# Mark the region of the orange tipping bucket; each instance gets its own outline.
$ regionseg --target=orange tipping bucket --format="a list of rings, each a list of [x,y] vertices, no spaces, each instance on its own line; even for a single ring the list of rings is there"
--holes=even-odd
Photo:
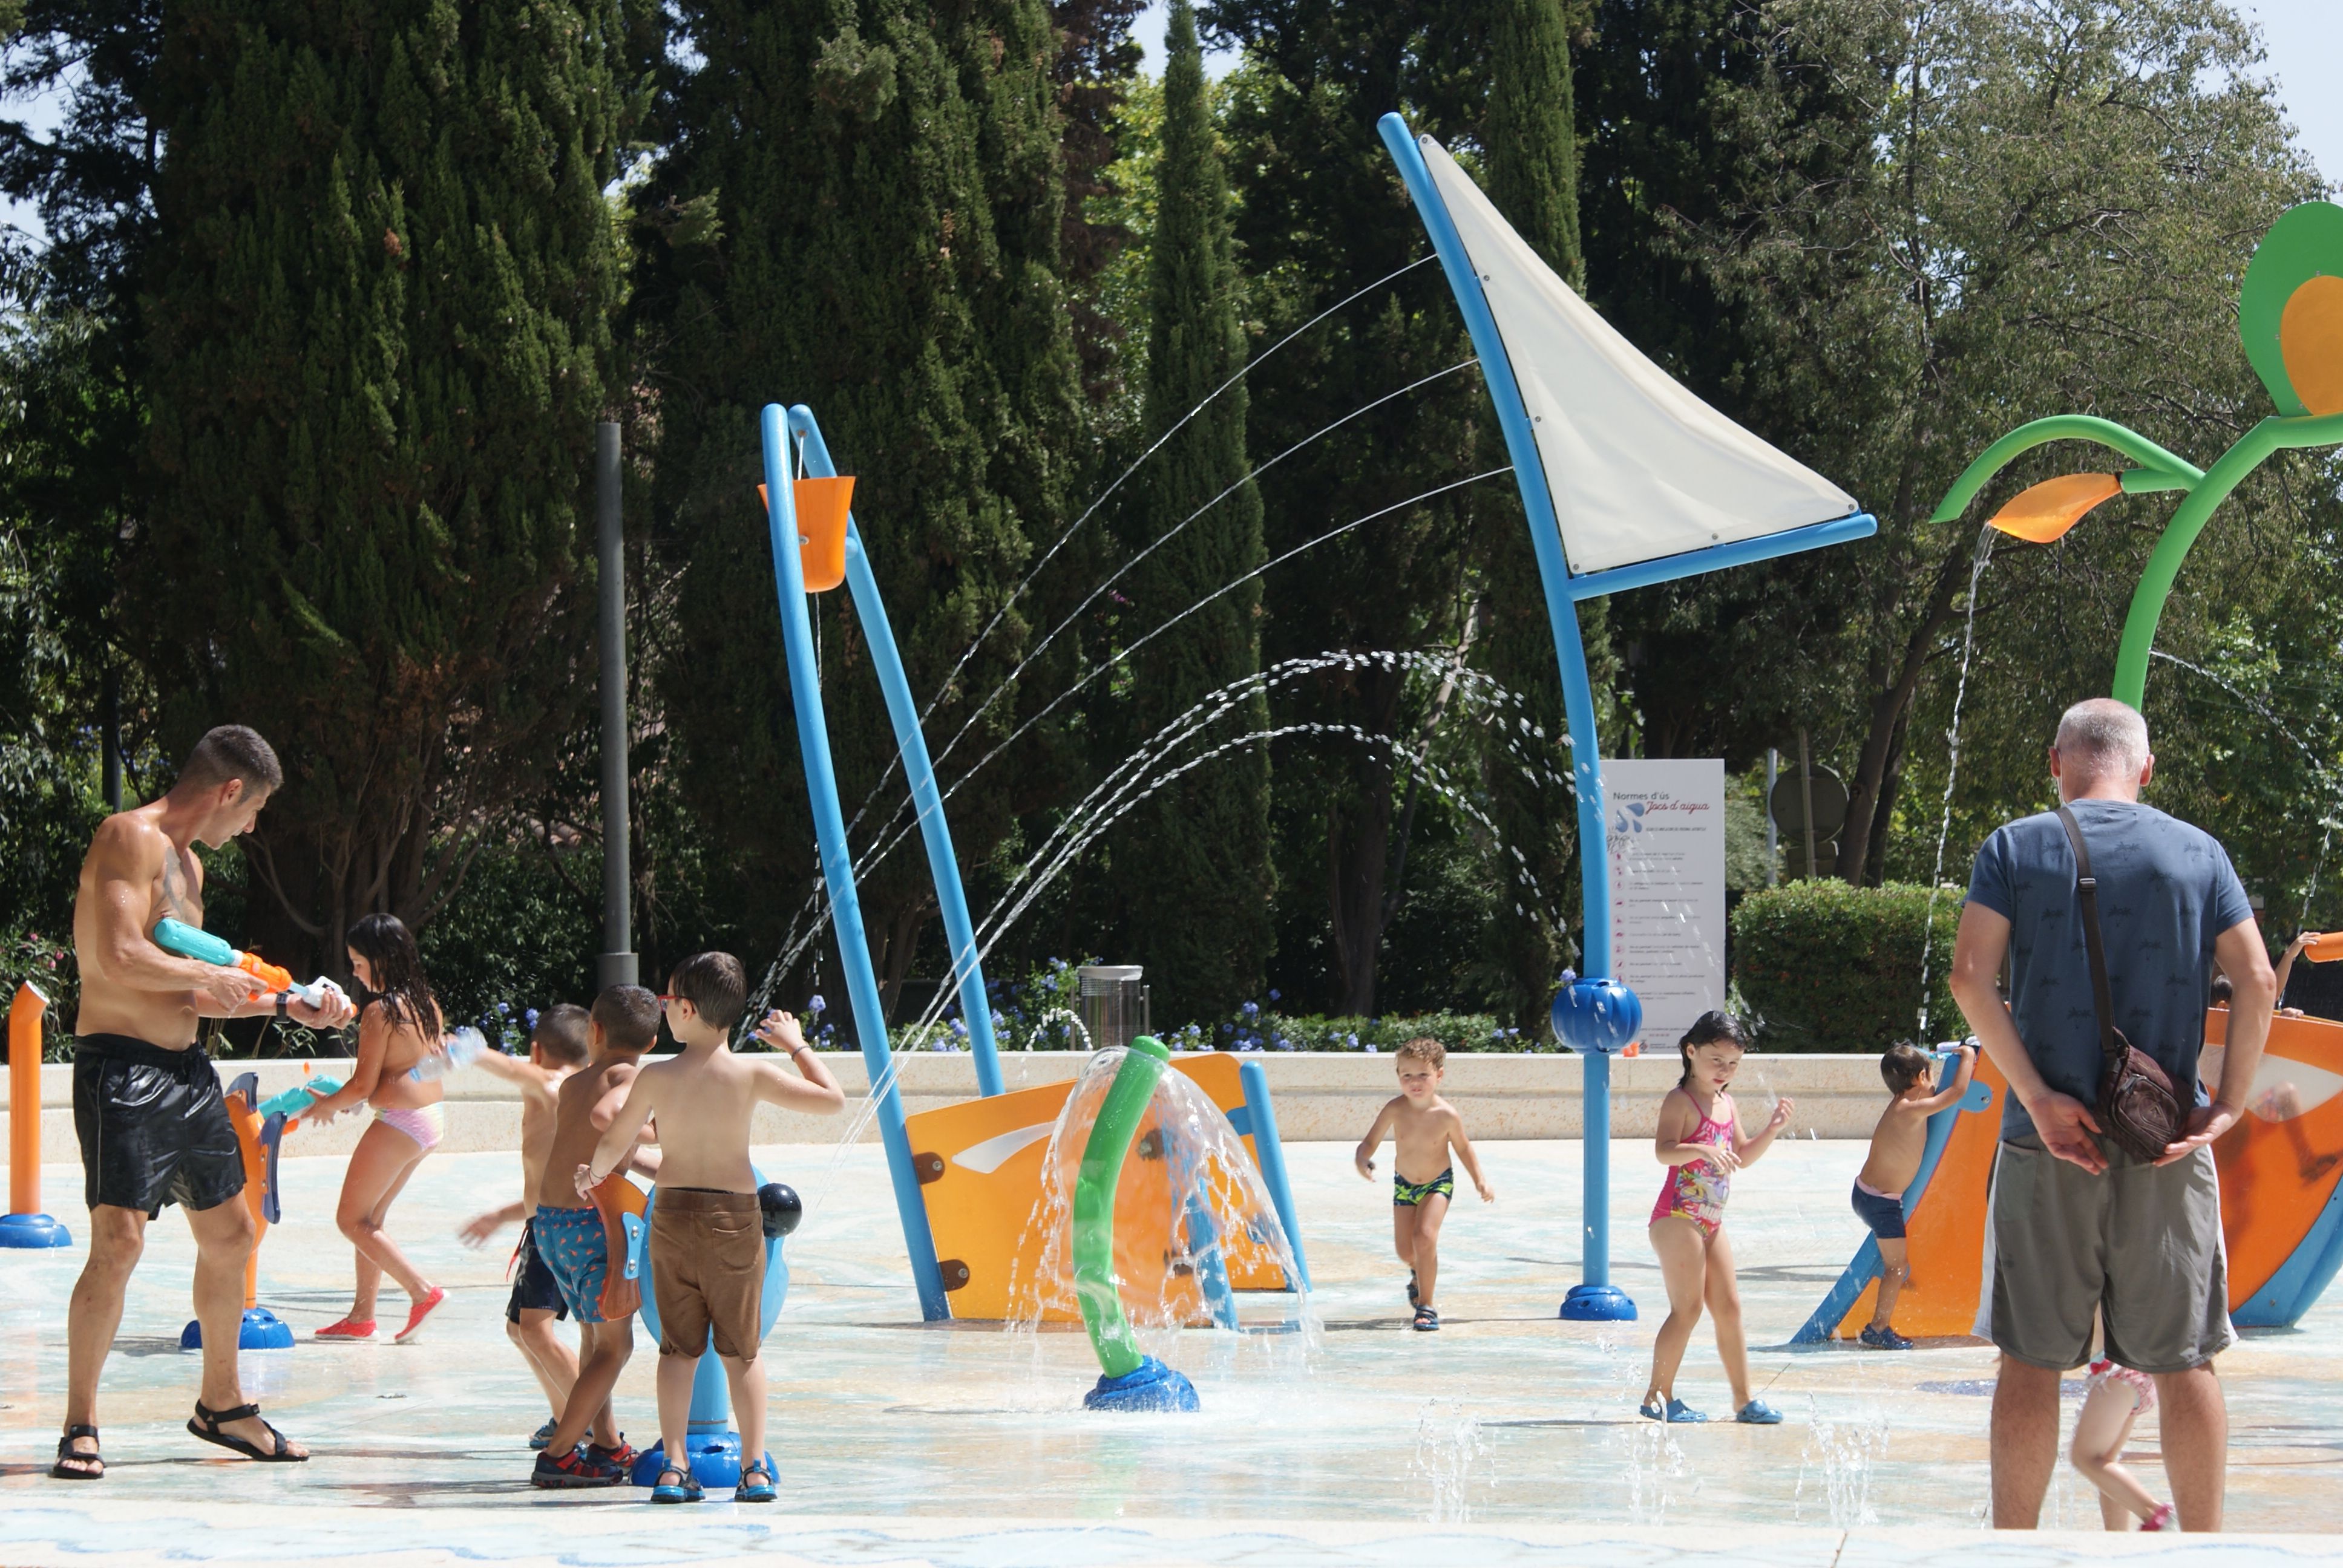
[[[851,476],[799,478],[792,483],[799,537],[801,572],[805,590],[814,594],[838,588],[845,578],[845,543],[855,478]],[[760,504],[769,511],[769,498],[766,485],[758,485]]]

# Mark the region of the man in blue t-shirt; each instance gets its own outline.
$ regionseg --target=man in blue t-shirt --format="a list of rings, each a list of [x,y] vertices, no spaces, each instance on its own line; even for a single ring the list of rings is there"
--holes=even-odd
[[[2276,995],[2272,970],[2246,895],[2222,846],[2208,835],[2137,801],[2154,766],[2142,716],[2120,701],[2095,699],[2066,712],[2048,760],[2062,798],[2078,822],[2090,858],[2117,1029],[2163,1068],[2189,1110],[2179,1139],[2153,1164],[2134,1160],[2104,1137],[2095,1111],[2103,1056],[2073,850],[2056,813],[2042,813],[2002,826],[1978,852],[1959,929],[1950,984],[1971,1029],[2009,1083],[1993,1182],[1978,1329],[2002,1351],[1991,1421],[1994,1523],[1997,1528],[2034,1528],[2057,1455],[2060,1373],[2088,1361],[2097,1314],[2109,1360],[2156,1377],[2165,1461],[2183,1530],[2220,1529],[2227,1419],[2210,1359],[2231,1343],[2217,1181],[2209,1144],[2237,1120],[2261,1055]],[[2199,1085],[2197,1060],[2215,965],[2234,986],[2220,1087],[2208,1102]],[[2006,1005],[1997,982],[2006,956],[2011,980]]]

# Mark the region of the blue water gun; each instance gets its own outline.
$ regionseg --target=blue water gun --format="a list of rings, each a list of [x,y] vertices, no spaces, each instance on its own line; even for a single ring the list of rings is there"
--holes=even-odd
[[[266,992],[289,994],[312,1007],[326,1007],[329,997],[342,994],[334,981],[321,978],[304,985],[296,983],[289,972],[252,954],[237,950],[220,938],[169,917],[158,920],[150,935],[156,945],[178,956],[240,970],[253,978]]]

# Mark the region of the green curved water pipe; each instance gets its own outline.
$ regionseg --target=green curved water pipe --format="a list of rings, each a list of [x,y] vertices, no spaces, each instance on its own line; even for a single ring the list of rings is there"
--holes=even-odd
[[[1986,483],[2019,455],[2052,440],[2073,439],[2095,442],[2130,457],[2140,466],[2117,476],[2127,495],[2177,490],[2187,492],[2152,553],[2127,611],[2111,695],[2137,709],[2143,707],[2147,674],[2157,625],[2186,556],[2218,506],[2258,467],[2278,450],[2343,444],[2343,413],[2325,417],[2265,417],[2231,446],[2208,470],[2201,470],[2140,435],[2109,420],[2087,416],[2056,416],[2031,422],[2000,438],[1971,463],[1946,496],[1931,520],[1946,523],[1957,518]]]
[[[1154,1090],[1171,1060],[1171,1053],[1155,1037],[1134,1037],[1098,1111],[1081,1159],[1073,1196],[1071,1247],[1076,1293],[1082,1319],[1103,1372],[1111,1378],[1123,1377],[1138,1370],[1144,1361],[1121,1302],[1114,1272],[1113,1221],[1115,1196],[1122,1166]]]

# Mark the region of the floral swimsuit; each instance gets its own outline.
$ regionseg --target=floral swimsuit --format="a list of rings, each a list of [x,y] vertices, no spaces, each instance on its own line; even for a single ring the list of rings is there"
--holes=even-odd
[[[1695,1222],[1705,1235],[1713,1236],[1721,1226],[1730,1190],[1730,1175],[1703,1158],[1670,1168],[1651,1216],[1653,1223],[1671,1215],[1681,1215]],[[1714,1109],[1723,1114],[1705,1116],[1684,1141],[1687,1143],[1733,1148],[1736,1138],[1736,1118],[1731,1096],[1719,1094]]]

